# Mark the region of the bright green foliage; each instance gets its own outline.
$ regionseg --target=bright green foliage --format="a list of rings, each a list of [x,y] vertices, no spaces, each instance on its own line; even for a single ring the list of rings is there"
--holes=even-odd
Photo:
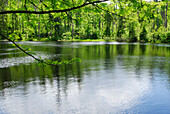
[[[122,41],[137,41],[141,40],[147,42],[169,42],[169,36],[170,26],[168,26],[170,23],[170,7],[168,7],[168,1],[165,0],[161,2],[148,2],[140,0],[111,0],[110,4],[105,2],[92,4],[73,10],[65,12],[44,14],[34,14],[20,13],[0,14],[0,32],[14,40],[28,40],[30,41],[35,40],[35,41],[44,39],[47,40],[56,40],[54,41],[63,40],[86,39],[106,39]],[[93,2],[98,0],[88,0],[90,1],[82,0],[7,0],[0,0],[0,11],[40,11],[62,10],[71,8],[79,6],[85,3]]]

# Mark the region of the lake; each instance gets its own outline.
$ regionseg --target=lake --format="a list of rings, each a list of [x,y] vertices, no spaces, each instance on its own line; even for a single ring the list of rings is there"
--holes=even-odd
[[[37,57],[41,56],[44,59],[58,60],[71,59],[77,57],[81,59],[82,63],[74,63],[70,65],[46,66],[39,65],[30,57],[24,54],[10,43],[8,42],[0,42],[0,113],[3,114],[108,114],[133,113],[152,114],[150,113],[159,114],[170,114],[170,44],[125,43],[111,42],[19,42],[22,46],[29,47],[35,52]]]

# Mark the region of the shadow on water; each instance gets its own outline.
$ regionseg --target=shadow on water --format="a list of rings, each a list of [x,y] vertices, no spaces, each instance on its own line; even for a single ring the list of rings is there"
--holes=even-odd
[[[50,113],[127,113],[132,112],[144,113],[157,112],[161,111],[163,113],[170,112],[169,108],[166,108],[170,103],[166,101],[170,99],[170,44],[161,45],[130,43],[106,42],[38,42],[40,43],[32,42],[20,42],[22,45],[31,47],[37,54],[37,56],[41,56],[45,58],[56,60],[57,59],[71,59],[77,57],[81,58],[82,62],[69,65],[51,66],[38,66],[33,59],[23,54],[9,43],[1,43],[0,44],[0,113],[43,113],[41,112]],[[159,101],[158,101],[153,101],[159,97]],[[155,108],[159,108],[159,111],[155,111]],[[160,101],[164,101],[163,103],[158,103]],[[161,95],[165,95],[164,99]],[[18,103],[18,106],[14,105]]]

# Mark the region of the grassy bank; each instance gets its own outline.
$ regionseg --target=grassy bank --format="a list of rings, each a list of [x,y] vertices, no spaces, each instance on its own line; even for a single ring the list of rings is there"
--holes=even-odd
[[[105,38],[101,39],[103,38],[95,39],[70,39],[72,38],[68,39],[63,39],[55,40],[47,38],[40,38],[42,39],[35,38],[31,38],[33,39],[21,40],[17,40],[17,39],[14,41],[36,41],[34,42],[38,41],[36,42],[40,41],[44,42],[42,41],[48,41],[46,42],[51,41],[60,41],[58,42],[62,41],[66,42],[64,41],[69,42],[94,42],[105,41],[112,42],[110,41],[124,42],[133,42],[148,43],[170,43],[170,41],[166,42],[162,42],[158,40],[159,41],[143,41],[145,40],[132,41],[125,39],[117,39],[117,40],[109,38]],[[7,40],[0,40],[1,41],[9,41]]]

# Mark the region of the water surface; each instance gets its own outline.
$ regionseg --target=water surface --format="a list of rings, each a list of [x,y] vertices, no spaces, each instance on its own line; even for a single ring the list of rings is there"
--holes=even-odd
[[[36,114],[40,113],[47,114],[73,114],[77,113],[86,114],[103,114],[126,113],[157,113],[166,114],[170,113],[170,48],[170,44],[149,44],[106,42],[30,42],[17,42],[24,46],[28,46],[32,48],[32,50],[36,52],[36,56],[40,56],[44,59],[61,60],[78,57],[82,59],[82,63],[75,63],[71,65],[49,66],[39,66],[31,57],[27,56],[11,44],[7,42],[0,42],[0,113],[9,114]]]

